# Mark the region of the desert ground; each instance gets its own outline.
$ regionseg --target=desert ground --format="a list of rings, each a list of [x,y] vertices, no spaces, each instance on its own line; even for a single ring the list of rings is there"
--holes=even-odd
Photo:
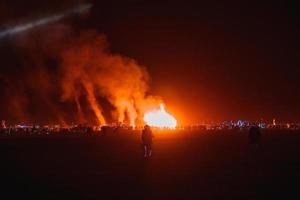
[[[263,136],[258,149],[253,149],[248,142],[247,132],[228,130],[221,131],[171,131],[155,132],[153,156],[149,159],[143,158],[139,131],[122,131],[105,135],[75,136],[61,136],[57,135],[41,136],[21,136],[0,137],[0,182],[2,199],[64,199],[204,199],[252,199],[299,198],[300,164],[300,131],[274,130],[262,130]]]

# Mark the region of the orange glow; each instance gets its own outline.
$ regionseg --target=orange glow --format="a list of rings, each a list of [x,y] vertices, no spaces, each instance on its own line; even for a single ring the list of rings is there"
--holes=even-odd
[[[153,127],[162,128],[172,128],[172,129],[176,128],[177,124],[177,120],[170,114],[166,112],[163,104],[160,104],[160,109],[144,113],[144,120],[146,124]]]
[[[103,125],[105,124],[105,120],[102,114],[102,112],[99,105],[98,104],[95,96],[94,91],[93,85],[89,82],[87,81],[83,81],[83,85],[84,85],[87,92],[87,99],[89,102],[96,116],[98,121],[98,125]]]

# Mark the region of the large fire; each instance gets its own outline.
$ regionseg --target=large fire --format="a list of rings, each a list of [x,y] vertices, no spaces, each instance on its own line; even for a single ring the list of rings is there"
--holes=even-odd
[[[173,129],[176,128],[177,124],[177,120],[170,114],[166,112],[163,104],[160,104],[160,109],[158,110],[151,111],[144,114],[144,120],[146,124],[153,127],[162,128],[169,128]]]
[[[24,37],[24,41],[20,40],[20,44],[29,60],[26,62],[36,65],[31,69],[22,71],[21,76],[25,78],[26,85],[20,87],[9,82],[7,83],[13,87],[6,96],[13,96],[5,100],[11,105],[7,106],[14,112],[12,118],[22,121],[27,121],[27,119],[59,122],[61,124],[69,124],[73,123],[94,125],[101,126],[108,125],[111,121],[136,127],[140,127],[144,123],[154,127],[169,128],[175,128],[177,124],[176,120],[173,116],[166,112],[163,105],[159,108],[159,103],[162,102],[161,97],[152,95],[149,91],[151,78],[145,66],[141,66],[136,60],[123,55],[114,53],[109,50],[109,45],[105,35],[96,32],[92,30],[79,32],[78,34],[69,33],[68,26],[65,33],[59,34],[62,27],[59,26],[37,35],[42,37],[41,40],[36,41],[34,37],[30,38]],[[39,112],[25,112],[31,109],[30,105],[36,105],[37,108],[47,105],[48,109],[46,114],[40,109],[35,109]],[[58,37],[49,46],[47,37],[49,32],[54,32]],[[57,71],[48,70],[53,64],[46,61],[49,60],[57,61]],[[33,95],[28,96],[24,95],[28,88],[34,88]],[[28,73],[35,69],[39,70],[34,73]],[[59,76],[52,76],[58,71]],[[108,106],[104,110],[102,106]],[[45,34],[45,39],[41,36]],[[109,119],[105,118],[109,115]]]

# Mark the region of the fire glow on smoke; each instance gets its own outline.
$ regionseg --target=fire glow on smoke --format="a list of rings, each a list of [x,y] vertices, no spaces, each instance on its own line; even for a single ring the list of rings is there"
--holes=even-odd
[[[57,122],[61,124],[68,125],[71,121],[79,124],[100,125],[105,125],[116,122],[134,127],[141,127],[146,123],[153,127],[170,128],[176,128],[176,119],[166,112],[163,106],[159,107],[163,101],[161,97],[149,93],[150,83],[151,79],[146,67],[139,64],[136,60],[123,55],[111,52],[109,48],[109,44],[105,35],[93,30],[87,30],[79,32],[78,34],[70,33],[68,28],[57,25],[44,30],[45,32],[37,33],[32,36],[22,37],[19,42],[19,45],[29,63],[33,63],[34,68],[28,68],[21,76],[26,78],[24,89],[17,89],[22,87],[15,87],[17,92],[11,94],[13,101],[8,101],[13,109],[14,117],[19,121],[27,121],[27,119],[40,120],[45,116],[45,112],[38,112],[33,115],[25,111],[30,110],[31,102],[43,102],[42,106],[46,103],[49,108],[49,117],[46,117],[47,123]],[[42,97],[42,100],[23,95],[27,88],[36,88],[34,97]],[[57,71],[51,71],[53,63],[49,64],[48,60],[57,60]],[[53,32],[58,33],[56,38],[52,41],[45,36],[52,36]],[[111,104],[111,110],[103,109],[103,105]],[[39,40],[35,39],[34,35],[38,36]],[[31,72],[37,69],[34,74]],[[105,104],[102,102],[105,98]],[[62,102],[57,105],[56,102]]]
[[[160,109],[158,110],[151,111],[144,114],[144,120],[146,124],[153,127],[162,128],[172,128],[172,129],[176,128],[177,122],[177,120],[170,114],[166,112],[163,104],[160,104]]]

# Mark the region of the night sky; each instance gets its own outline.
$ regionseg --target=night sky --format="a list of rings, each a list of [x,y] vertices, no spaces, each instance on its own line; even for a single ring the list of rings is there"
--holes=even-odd
[[[167,110],[174,114],[182,123],[194,123],[204,121],[238,119],[258,120],[263,119],[270,121],[275,118],[281,121],[300,121],[300,96],[299,92],[300,82],[300,53],[299,49],[300,21],[299,6],[284,0],[280,3],[259,1],[184,1],[180,3],[175,1],[165,1],[161,2],[151,1],[98,1],[94,0],[91,11],[83,16],[74,16],[58,22],[71,28],[73,32],[92,29],[105,34],[110,44],[111,51],[136,59],[139,64],[147,67],[152,79],[150,93],[161,96],[166,103]],[[44,99],[30,94],[31,89],[22,83],[22,71],[33,73],[39,68],[30,66],[31,61],[26,55],[26,48],[18,42],[22,36],[18,36],[0,40],[1,61],[0,66],[0,88],[3,94],[0,101],[0,117],[4,119],[16,120],[8,106],[12,99],[30,95],[30,103],[38,109],[45,109],[40,102]],[[46,1],[31,0],[19,2],[0,0],[0,30],[11,25],[46,14],[56,13],[85,1],[66,1],[50,0]],[[50,60],[54,72],[51,77],[55,79],[55,60]],[[21,88],[23,93],[16,95],[13,91]],[[43,26],[42,30],[33,30],[42,32],[48,28]],[[35,33],[27,32],[28,37]]]

